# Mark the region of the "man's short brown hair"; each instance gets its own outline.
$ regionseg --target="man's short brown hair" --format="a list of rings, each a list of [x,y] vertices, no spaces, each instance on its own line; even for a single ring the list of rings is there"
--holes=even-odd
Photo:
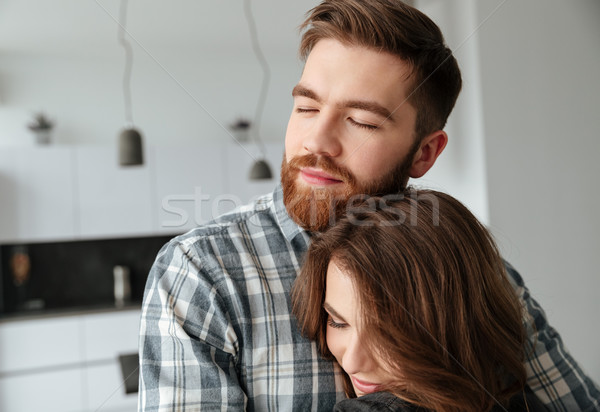
[[[435,131],[443,128],[460,92],[462,81],[459,67],[451,51],[445,44],[443,36],[438,26],[423,13],[399,0],[325,0],[310,11],[300,29],[304,31],[300,47],[300,55],[305,60],[318,40],[330,38],[346,44],[366,47],[399,56],[403,60],[409,63],[412,69],[408,100],[417,110],[417,117],[415,129],[417,141]]]

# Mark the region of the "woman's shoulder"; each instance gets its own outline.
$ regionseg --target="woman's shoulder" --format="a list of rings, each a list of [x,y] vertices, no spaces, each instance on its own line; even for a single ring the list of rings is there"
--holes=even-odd
[[[337,403],[334,408],[334,412],[359,412],[372,411],[395,412],[425,412],[425,410],[414,406],[404,401],[388,392],[377,392],[357,398],[346,399]]]
[[[526,387],[522,392],[518,393],[511,398],[509,403],[508,412],[544,412],[548,411],[544,404]],[[491,411],[494,412],[506,411],[508,409],[497,407]]]
[[[426,412],[426,409],[420,408],[404,401],[389,392],[377,392],[357,398],[346,399],[337,403],[334,408],[334,412],[365,412],[372,411],[395,412]],[[507,412],[544,412],[548,410],[529,390],[525,391],[514,396],[511,400],[508,409],[498,405],[491,412],[509,411]]]

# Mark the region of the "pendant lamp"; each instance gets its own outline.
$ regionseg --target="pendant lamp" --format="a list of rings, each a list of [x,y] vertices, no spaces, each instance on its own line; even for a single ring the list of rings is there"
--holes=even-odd
[[[131,88],[130,86],[133,61],[133,50],[126,38],[126,30],[127,10],[128,0],[121,0],[120,9],[118,36],[119,42],[124,49],[126,59],[123,80],[123,91],[125,111],[125,118],[128,125],[122,131],[119,136],[119,142],[118,146],[119,154],[119,164],[122,166],[128,166],[143,165],[143,140],[141,132],[133,126],[132,104],[131,97]]]
[[[119,164],[122,166],[143,165],[143,152],[142,137],[139,131],[134,128],[126,128],[119,134]]]
[[[260,124],[270,81],[270,69],[268,63],[261,50],[258,40],[256,25],[251,11],[250,0],[244,0],[244,6],[245,16],[248,24],[253,50],[263,70],[263,78],[259,98],[256,109],[254,122],[255,128],[253,135],[261,153],[260,159],[256,159],[250,170],[249,177],[252,180],[259,180],[272,179],[273,175],[270,167],[266,159],[266,152],[265,147],[260,137]]]
[[[251,180],[255,180],[272,179],[273,175],[270,167],[266,160],[259,159],[255,161],[250,171],[249,177]]]

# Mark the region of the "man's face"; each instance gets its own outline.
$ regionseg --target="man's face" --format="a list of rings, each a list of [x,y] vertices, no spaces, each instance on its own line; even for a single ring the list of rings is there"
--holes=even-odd
[[[311,231],[321,231],[329,226],[331,217],[343,213],[347,200],[356,194],[383,195],[399,191],[406,183],[414,153],[416,110],[406,102],[409,81],[410,67],[398,57],[363,47],[347,46],[335,40],[323,39],[315,45],[308,58],[300,81],[293,91],[294,107],[288,124],[282,168],[282,182],[286,207],[291,216],[298,224]]]

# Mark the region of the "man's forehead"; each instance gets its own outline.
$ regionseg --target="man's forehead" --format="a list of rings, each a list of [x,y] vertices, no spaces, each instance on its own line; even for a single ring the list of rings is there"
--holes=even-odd
[[[398,56],[385,52],[362,46],[350,45],[331,39],[324,39],[319,41],[311,51],[303,68],[299,83],[316,90],[318,86],[327,87],[327,84],[321,85],[315,83],[321,81],[331,84],[336,84],[344,81],[353,82],[352,86],[360,86],[363,82],[367,88],[367,92],[372,89],[374,91],[380,89],[384,91],[391,88],[407,90],[412,82],[412,65]]]
[[[330,50],[335,49],[342,50],[346,50],[355,54],[361,57],[361,60],[370,58],[368,56],[378,56],[385,57],[404,67],[406,72],[406,76],[410,77],[413,71],[413,66],[411,62],[400,55],[394,54],[388,51],[377,48],[351,42],[352,41],[343,41],[333,38],[323,38],[315,43],[315,44],[306,56],[304,63],[303,73],[307,64],[315,54],[320,54],[324,50]]]

